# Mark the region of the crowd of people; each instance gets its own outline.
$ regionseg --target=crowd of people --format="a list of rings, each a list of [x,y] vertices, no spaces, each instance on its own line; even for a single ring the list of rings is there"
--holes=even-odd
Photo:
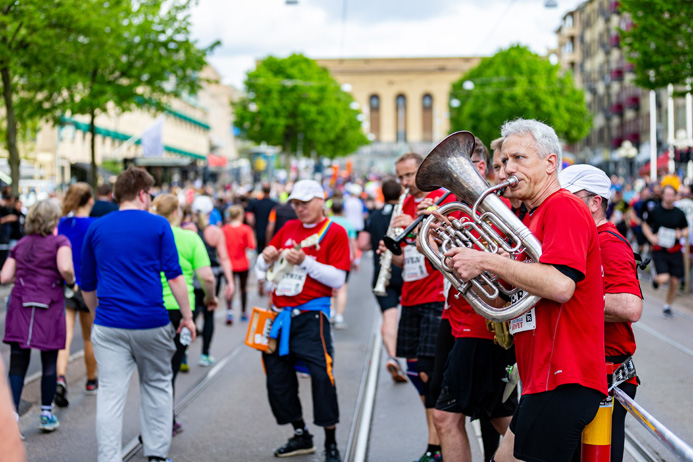
[[[502,191],[502,202],[541,244],[540,258],[528,253],[480,252],[478,230],[451,247],[441,242],[441,228],[480,220],[467,211],[441,216],[437,209],[462,199],[434,185],[427,193],[415,179],[425,159],[415,152],[402,155],[395,163],[396,178],[353,180],[337,183],[302,180],[285,185],[264,184],[253,197],[241,188],[155,186],[151,175],[133,166],[95,192],[85,183],[72,184],[62,197],[38,201],[25,214],[21,202],[6,195],[0,218],[7,253],[0,276],[2,284],[14,284],[8,304],[4,342],[10,344],[9,386],[17,413],[32,349],[40,350],[42,364],[40,429],[48,433],[60,427],[52,406],[69,407],[67,364],[78,318],[84,343],[85,393],[97,395],[96,430],[99,462],[120,460],[123,412],[131,375],[138,369],[143,450],[150,461],[166,461],[173,436],[182,429],[173,408],[176,374],[188,372],[188,346],[199,334],[203,340],[198,365],[208,368],[217,362],[211,353],[216,307],[226,305],[225,324],[249,321],[248,280],[256,277],[258,290],[276,315],[270,333],[278,348],[262,353],[270,408],[279,426],[290,424],[294,433],[273,455],[285,457],[316,452],[313,435],[306,426],[299,397],[297,373],[308,373],[313,390],[314,425],[324,428],[325,462],[341,461],[335,434],[339,418],[332,329],[346,329],[348,275],[360,268],[362,252],[373,251],[373,286],[382,271],[388,272],[386,290],[375,298],[382,313],[382,339],[388,358],[385,366],[395,383],[412,383],[425,409],[428,444],[418,462],[473,460],[465,418],[480,419],[485,461],[568,461],[580,455],[580,436],[609,392],[606,363],[631,363],[636,347],[631,324],[640,318],[643,304],[637,270],[650,260],[652,287],[668,284],[662,310],[664,317],[674,316],[672,306],[683,279],[693,202],[690,189],[671,176],[653,184],[625,182],[589,165],[562,166],[560,142],[552,128],[540,122],[520,119],[506,123],[490,147],[468,133],[453,134],[448,142],[458,143],[472,173],[489,183],[510,181]],[[506,322],[489,321],[479,314],[476,298],[503,310],[531,295],[540,299],[530,310]],[[388,249],[383,240],[391,229],[404,230],[422,215],[438,220],[425,236],[417,227],[397,241],[402,252],[393,252],[387,266],[380,265]],[[612,419],[611,461],[623,459],[625,409],[616,403]],[[478,278],[493,274],[512,295],[489,298]],[[521,397],[507,385],[512,370],[519,370]],[[634,398],[638,381],[636,376],[617,386]],[[422,241],[441,253],[438,259],[427,258]],[[240,316],[234,318],[234,294]]]

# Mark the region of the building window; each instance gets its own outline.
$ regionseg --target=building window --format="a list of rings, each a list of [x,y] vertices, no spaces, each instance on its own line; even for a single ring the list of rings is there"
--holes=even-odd
[[[568,14],[565,18],[565,24],[566,28],[572,28],[574,23],[572,14]]]
[[[431,94],[425,94],[422,98],[422,140],[428,142],[433,141],[433,100]]]
[[[402,143],[406,142],[406,97],[403,95],[398,95],[396,98],[396,141]]]
[[[369,101],[370,133],[372,133],[374,137],[374,141],[380,141],[380,101],[379,96],[375,95],[370,95]]]

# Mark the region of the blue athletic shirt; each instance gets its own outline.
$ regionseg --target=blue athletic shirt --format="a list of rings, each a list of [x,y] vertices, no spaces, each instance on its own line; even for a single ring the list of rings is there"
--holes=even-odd
[[[98,302],[94,323],[101,326],[127,329],[149,329],[165,326],[170,322],[163,300],[161,273],[169,280],[182,274],[178,254],[170,224],[165,218],[140,210],[124,210],[111,213],[95,221],[89,228],[85,237],[82,250],[81,279],[83,292],[97,290]]]
[[[80,272],[81,260],[81,251],[84,238],[88,228],[97,219],[93,217],[64,217],[60,219],[58,226],[58,234],[66,236],[69,240],[72,246],[72,257],[76,284],[81,287],[81,276]]]

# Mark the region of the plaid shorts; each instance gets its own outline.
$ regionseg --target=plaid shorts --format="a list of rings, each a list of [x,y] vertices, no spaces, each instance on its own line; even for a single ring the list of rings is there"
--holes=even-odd
[[[398,328],[396,352],[397,356],[409,359],[418,358],[422,356],[435,357],[436,349],[436,344],[440,321],[444,306],[444,302],[433,302],[417,305],[407,306],[403,306]]]

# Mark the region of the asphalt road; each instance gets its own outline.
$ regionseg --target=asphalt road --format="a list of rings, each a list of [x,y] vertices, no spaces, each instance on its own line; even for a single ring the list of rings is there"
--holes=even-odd
[[[273,450],[284,443],[291,433],[290,427],[279,427],[273,419],[267,401],[262,367],[259,353],[242,345],[247,324],[224,325],[224,312],[220,309],[217,314],[212,353],[223,364],[213,369],[197,366],[201,343],[196,339],[190,350],[191,372],[179,375],[177,386],[177,403],[181,402],[209,374],[213,375],[207,386],[186,404],[178,416],[185,430],[173,439],[170,457],[176,461],[274,461]],[[641,381],[636,400],[686,442],[693,445],[693,419],[689,416],[693,405],[689,389],[693,379],[693,296],[680,297],[674,305],[674,318],[661,317],[662,289],[655,293],[644,280],[645,308],[642,320],[634,327],[638,348],[635,359]],[[97,458],[94,423],[96,397],[84,395],[84,364],[78,357],[68,368],[71,406],[56,411],[61,423],[60,429],[51,434],[41,434],[38,429],[39,413],[39,380],[28,383],[24,393],[27,410],[21,418],[29,460],[33,462],[92,461]],[[368,359],[368,346],[378,310],[370,289],[371,271],[368,257],[363,257],[364,267],[350,278],[348,307],[345,317],[349,328],[335,332],[335,374],[338,387],[341,421],[337,431],[338,444],[344,455],[355,410],[360,383]],[[426,430],[423,408],[411,384],[395,384],[381,366],[368,452],[368,461],[408,461],[418,459],[426,446]],[[132,379],[124,419],[123,442],[126,447],[138,437],[139,430],[137,374]],[[324,438],[321,430],[313,425],[309,377],[300,380],[305,419],[315,437],[318,454],[293,458],[298,461],[323,461],[321,451]],[[663,461],[676,459],[629,416],[626,426]],[[258,297],[251,279],[249,305],[266,306],[267,299]],[[472,440],[474,460],[481,460],[478,444]],[[146,460],[140,450],[132,460]],[[7,347],[2,345],[0,351],[7,362]],[[37,370],[39,361],[33,359],[32,370]],[[233,303],[238,320],[238,299]],[[468,425],[468,433],[474,436],[474,430]],[[626,460],[636,460],[627,455]]]

